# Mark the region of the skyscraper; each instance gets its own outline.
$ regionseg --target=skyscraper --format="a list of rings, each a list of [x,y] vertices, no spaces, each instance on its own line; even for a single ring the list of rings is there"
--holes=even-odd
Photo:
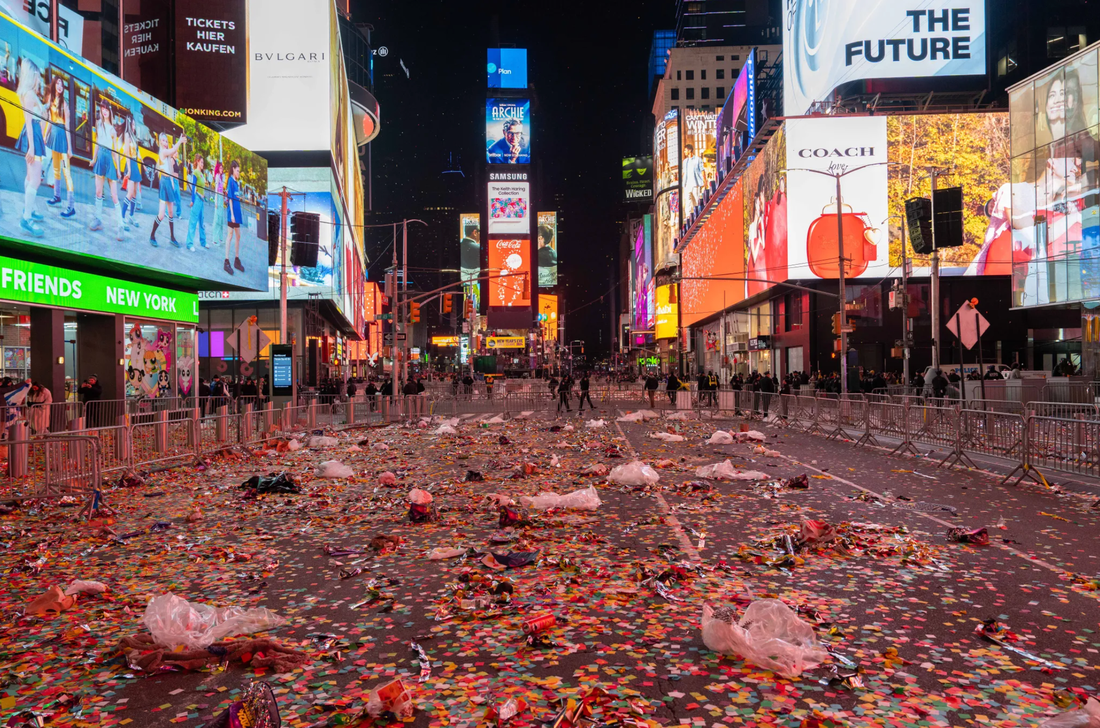
[[[676,0],[676,40],[678,46],[721,45],[764,45],[781,43],[781,0]]]

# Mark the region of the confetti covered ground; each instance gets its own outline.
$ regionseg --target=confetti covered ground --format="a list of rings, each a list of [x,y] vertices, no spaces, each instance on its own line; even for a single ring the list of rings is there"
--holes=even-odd
[[[438,424],[332,433],[336,446],[266,454],[236,453],[146,476],[142,484],[107,489],[113,520],[74,522],[79,505],[32,502],[0,518],[0,610],[0,725],[22,711],[37,711],[50,726],[200,726],[231,704],[253,679],[270,683],[286,726],[388,725],[403,719],[364,713],[370,692],[397,677],[410,689],[416,710],[403,722],[420,726],[486,726],[485,712],[515,697],[527,705],[506,725],[531,726],[554,722],[565,700],[601,687],[609,698],[592,702],[589,725],[794,726],[1034,726],[1100,692],[1100,508],[1087,487],[1004,487],[988,473],[938,470],[934,462],[751,423],[765,443],[707,444],[717,428],[738,434],[743,420],[615,422],[626,410],[605,409],[586,417],[537,415],[490,425],[491,414],[462,418],[453,434],[437,434]],[[305,662],[279,674],[262,649],[188,670],[141,671],[141,652],[118,647],[121,639],[149,632],[142,619],[150,598],[166,593],[214,606],[267,607],[288,621],[272,631],[230,639],[266,638],[305,655]],[[741,614],[754,599],[779,598],[811,626],[830,659],[789,679],[735,655],[718,655],[703,644],[699,622],[704,602]],[[518,499],[544,490],[563,494],[594,486],[602,502],[596,511],[512,509],[530,524],[503,531],[491,493]],[[106,593],[82,596],[58,617],[23,616],[26,605],[54,585],[64,589],[74,578],[104,582]],[[654,466],[661,479],[649,487],[617,484],[584,468],[622,466],[635,458]],[[303,493],[251,496],[239,486],[251,476],[286,470],[295,477]],[[728,459],[736,471],[763,472],[765,480],[707,481],[695,469]],[[435,522],[410,523],[407,495],[415,486],[432,492]],[[528,645],[522,624],[548,612],[557,622]],[[322,479],[314,468],[335,459],[353,469],[351,478]],[[988,546],[955,542],[946,532],[987,528]],[[805,541],[805,522],[820,523],[831,538]],[[461,556],[430,561],[436,548],[461,549]],[[603,428],[584,425],[595,416],[607,421]],[[670,431],[680,442],[653,438]]]

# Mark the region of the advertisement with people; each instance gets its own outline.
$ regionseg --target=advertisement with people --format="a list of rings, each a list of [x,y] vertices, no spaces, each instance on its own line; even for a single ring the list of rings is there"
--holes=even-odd
[[[752,48],[719,114],[717,131],[718,167],[720,176],[725,174],[742,155],[748,143],[756,136],[756,81],[755,66],[756,50]]]
[[[531,283],[530,238],[492,238],[488,241],[488,274],[492,276],[489,280],[488,305],[495,307],[531,306]]]
[[[1030,250],[1014,249],[1012,240],[1011,189],[1009,182],[1009,125],[1007,112],[911,115],[886,117],[889,166],[887,190],[890,220],[889,263],[891,268],[900,267],[902,236],[905,219],[905,200],[915,197],[931,197],[928,169],[936,166],[947,172],[938,176],[937,187],[959,186],[963,187],[963,245],[939,249],[940,275],[1010,275],[1014,260],[1025,265],[1030,259]],[[916,275],[930,275],[931,255],[916,255],[906,233],[906,254]]]
[[[788,120],[785,126],[786,135],[787,191],[795,204],[787,206],[785,195],[781,206],[786,212],[787,266],[789,278],[837,278],[840,270],[839,227],[843,232],[843,247],[846,277],[883,276],[889,274],[887,186],[887,118],[883,116],[831,117]],[[838,209],[836,175],[840,175],[841,201]]]
[[[480,213],[462,213],[459,217],[460,255],[460,278],[462,282],[476,281],[480,275],[481,267],[481,234]]]
[[[680,226],[680,204],[679,177],[680,169],[679,112],[673,108],[656,124],[654,136],[654,156],[656,220],[656,228],[654,232],[653,261],[660,266],[672,252],[673,241],[678,234]]]
[[[744,227],[744,206],[742,181],[738,180],[724,199],[717,205],[706,224],[702,226],[681,254],[681,318],[684,326],[690,326],[745,299],[745,280],[722,280],[722,278],[741,279],[745,278],[745,261],[743,253]]]
[[[0,62],[0,105],[4,118],[0,174],[0,235],[22,244],[98,260],[113,268],[124,267],[199,288],[267,289],[267,228],[260,222],[267,195],[267,166],[265,160],[167,106],[127,93],[121,80],[92,67],[0,16],[0,39],[6,55]]]
[[[558,245],[557,212],[538,212],[537,217],[537,230],[538,286],[547,288],[556,286],[558,281]]]
[[[531,223],[529,209],[530,186],[528,182],[503,182],[489,181],[488,186],[489,210],[488,233],[492,235],[522,235],[529,236]]]
[[[1029,83],[1011,89],[1009,102],[1012,125],[1011,211],[1012,219],[1013,302],[1014,306],[1031,306],[1100,298],[1100,150],[1095,128],[1100,118],[1100,99],[1098,95],[1098,58],[1096,49],[1078,56]]]
[[[636,234],[632,259],[633,269],[634,310],[635,314],[634,328],[640,331],[649,330],[653,327],[654,295],[654,286],[651,231],[653,223],[653,216],[648,214],[643,217],[643,224],[639,226]]]
[[[781,281],[788,277],[787,182],[785,172],[787,156],[787,139],[783,129],[779,129],[762,152],[750,165],[742,177],[744,211],[743,215],[746,286],[746,296],[751,297],[766,290],[773,284],[767,281]],[[792,269],[789,276],[796,279],[800,274],[799,269]]]
[[[681,198],[684,209],[685,216],[701,204],[707,191],[716,178],[717,144],[716,129],[717,115],[714,111],[687,109],[683,111],[680,134],[681,146],[680,164]]]
[[[531,164],[531,136],[530,101],[526,99],[491,99],[486,101],[486,134],[487,162],[494,164]]]

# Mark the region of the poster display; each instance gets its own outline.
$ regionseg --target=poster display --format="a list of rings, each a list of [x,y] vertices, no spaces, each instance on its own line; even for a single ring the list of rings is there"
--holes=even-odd
[[[526,99],[495,99],[491,98],[486,100],[486,135],[487,161],[492,164],[531,164],[531,134],[530,101]]]
[[[51,0],[3,0],[0,4],[0,10],[31,30],[46,38],[51,38]],[[59,46],[77,55],[83,55],[83,46],[84,18],[75,10],[58,3],[58,22]]]
[[[511,88],[526,89],[528,85],[527,78],[527,50],[514,48],[488,48],[487,53],[487,88]]]
[[[558,295],[542,294],[540,293],[538,297],[538,309],[539,321],[543,328],[544,339],[549,342],[557,341],[558,337]]]
[[[682,281],[680,298],[682,323],[686,328],[745,299],[746,282],[742,280],[717,280],[721,278],[745,278],[744,237],[744,206],[742,181],[738,180],[728,194],[717,206],[708,221],[696,234],[681,254]]]
[[[637,157],[624,157],[622,164],[622,174],[624,189],[624,198],[628,201],[643,202],[651,200],[654,194],[653,161],[652,155]]]
[[[126,396],[152,398],[172,396],[172,386],[171,375],[174,357],[174,326],[143,325],[134,323],[128,327],[125,343],[125,380]]]
[[[653,215],[644,215],[643,222],[636,234],[632,259],[633,269],[634,310],[635,314],[634,329],[640,331],[650,330],[653,326],[654,288],[651,232]]]
[[[786,210],[787,265],[789,278],[837,278],[839,271],[838,218],[835,172],[848,172],[841,178],[842,218],[846,277],[882,277],[889,274],[887,184],[887,118],[883,116],[829,117],[787,120],[786,126],[787,191],[796,204],[781,206]],[[766,227],[768,213],[765,209],[764,218]],[[765,250],[771,241],[765,239]],[[757,245],[750,237],[750,245]]]
[[[652,260],[659,267],[672,252],[673,241],[678,234],[680,226],[680,167],[679,112],[673,108],[656,124],[654,136],[654,160],[656,216]]]
[[[488,305],[492,307],[516,307],[531,306],[531,276],[530,239],[526,237],[502,238],[490,237],[488,244],[488,274],[499,277],[489,278]]]
[[[792,267],[788,270],[787,188],[788,180],[785,173],[788,141],[784,130],[780,128],[768,143],[763,152],[754,159],[742,177],[745,271],[747,280],[745,296],[750,297],[765,291],[774,284],[768,282],[801,277],[803,269]]]
[[[8,121],[1,132],[7,137],[0,154],[13,173],[0,177],[0,201],[7,214],[0,218],[0,235],[23,246],[47,248],[83,262],[98,260],[106,267],[126,269],[147,276],[152,273],[191,287],[267,290],[267,228],[259,223],[267,195],[267,161],[168,106],[125,92],[123,82],[24,30],[0,15],[0,36],[10,53],[12,73],[0,74],[0,108]]]
[[[750,50],[746,60],[719,114],[717,134],[718,160],[719,176],[724,175],[737,161],[742,155],[747,145],[756,136],[756,75],[755,68],[756,48]]]
[[[547,288],[556,286],[558,281],[558,245],[557,212],[538,212],[537,217],[537,240],[538,286]]]
[[[655,339],[665,339],[676,338],[679,326],[678,315],[678,308],[679,304],[676,284],[670,284],[657,287],[656,294],[656,302]]]
[[[460,255],[460,278],[462,282],[476,281],[480,274],[481,268],[481,232],[480,213],[462,213],[459,217]]]
[[[174,22],[175,103],[185,113],[199,121],[221,123],[242,123],[247,121],[248,95],[248,49],[247,4],[244,0],[189,0],[176,6]]]
[[[509,182],[489,181],[488,186],[489,210],[488,231],[489,235],[520,235],[529,236],[531,222],[529,208],[530,186],[529,182]]]
[[[925,0],[919,4],[890,2],[869,3],[858,0],[831,0],[827,4],[810,0],[786,0],[783,27],[784,112],[787,117],[805,114],[815,102],[826,100],[835,88],[847,82],[868,79],[986,75],[985,4],[983,0]]]
[[[685,109],[681,123],[680,136],[681,147],[680,160],[681,200],[684,209],[685,217],[703,201],[705,193],[716,178],[717,112],[707,110]]]

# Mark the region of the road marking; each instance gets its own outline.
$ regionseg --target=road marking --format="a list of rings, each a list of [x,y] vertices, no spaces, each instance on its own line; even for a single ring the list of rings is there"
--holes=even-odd
[[[679,541],[682,550],[696,563],[701,563],[702,560],[698,551],[692,543],[676,516],[672,514],[671,509],[662,494],[658,491],[655,496],[662,514],[666,522],[672,529]],[[615,426],[633,460],[638,460],[637,453],[622,429],[620,424],[616,419]],[[623,416],[622,410],[618,410],[618,416]]]

